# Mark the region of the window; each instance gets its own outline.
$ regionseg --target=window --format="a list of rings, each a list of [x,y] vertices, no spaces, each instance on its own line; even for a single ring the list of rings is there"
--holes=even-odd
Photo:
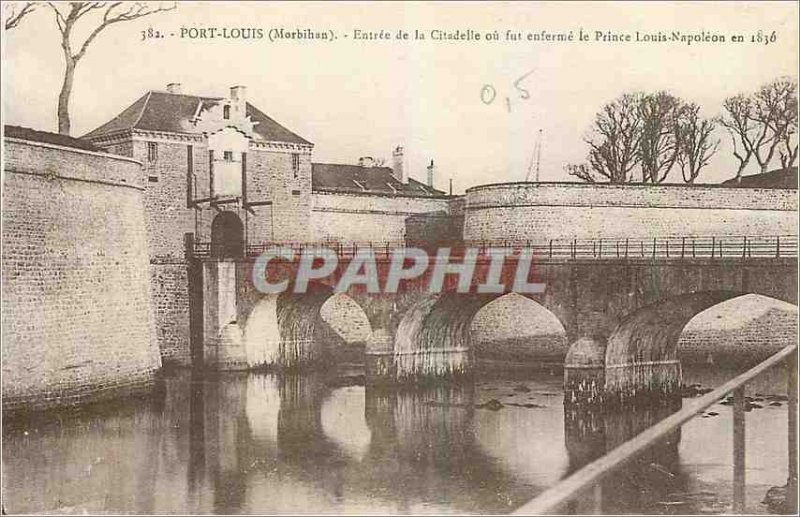
[[[224,151],[224,156],[223,154],[224,161],[231,162],[233,161],[233,152],[231,151]]]
[[[230,105],[225,105],[223,108],[223,118],[226,120],[230,119]]]
[[[157,143],[153,142],[147,142],[147,156],[148,162],[152,163],[157,161],[158,156],[158,152]]]
[[[152,183],[157,183],[159,180],[157,176],[148,176],[148,181]]]
[[[299,159],[299,154],[295,153],[293,154],[292,155],[292,169],[294,178],[298,178],[300,160]]]

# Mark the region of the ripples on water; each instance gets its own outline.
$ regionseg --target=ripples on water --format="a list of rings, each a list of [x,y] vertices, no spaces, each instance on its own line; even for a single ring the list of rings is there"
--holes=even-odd
[[[96,408],[77,415],[52,414],[35,422],[6,422],[3,431],[4,507],[7,512],[179,513],[503,513],[511,511],[572,472],[676,408],[590,416],[565,415],[560,372],[529,373],[520,378],[494,374],[464,385],[397,391],[365,387],[357,379],[315,375],[281,377],[265,374],[232,374],[200,377],[185,371],[166,376],[162,393],[147,400],[134,400],[108,408]],[[730,511],[732,468],[731,407],[719,404],[709,410],[718,414],[695,418],[673,436],[603,483],[602,510],[606,513],[720,513]],[[766,512],[760,502],[769,487],[786,484],[786,407],[768,406],[747,413],[748,512]],[[685,368],[685,381],[714,386],[732,377],[735,373]],[[773,376],[754,386],[753,391],[785,393],[784,378]],[[589,512],[592,502],[578,498],[567,511]]]

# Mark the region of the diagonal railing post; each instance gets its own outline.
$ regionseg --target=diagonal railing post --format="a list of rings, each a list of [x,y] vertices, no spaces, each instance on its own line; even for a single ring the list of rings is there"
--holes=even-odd
[[[735,398],[742,407],[741,420],[743,426],[745,407],[744,386],[756,378],[764,374],[776,366],[790,359],[789,368],[793,373],[789,380],[789,400],[795,405],[797,401],[796,385],[797,345],[789,345],[752,368],[720,386],[683,406],[679,411],[670,415],[614,449],[580,469],[514,511],[515,515],[537,515],[551,513],[572,500],[584,491],[603,481],[605,477],[619,469],[690,420],[714,404],[729,393],[738,392]],[[790,409],[789,425],[790,431],[790,448],[789,452],[790,470],[790,477],[787,488],[790,493],[796,487],[797,479],[796,463],[797,457],[796,440],[797,418],[796,409],[793,415]],[[733,450],[742,452],[741,465],[744,469],[744,446]],[[742,427],[741,435],[733,437],[735,442],[744,440],[744,431]],[[741,501],[743,506],[743,495]]]
[[[798,444],[797,440],[798,424],[797,412],[798,408],[797,386],[797,380],[798,356],[796,350],[789,358],[786,365],[788,372],[787,382],[788,408],[788,473],[786,503],[786,509],[789,514],[797,514],[798,470]]]
[[[745,388],[742,386],[733,391],[734,402],[733,407],[733,500],[732,513],[737,514],[741,514],[745,513],[745,406],[746,402],[745,397]]]

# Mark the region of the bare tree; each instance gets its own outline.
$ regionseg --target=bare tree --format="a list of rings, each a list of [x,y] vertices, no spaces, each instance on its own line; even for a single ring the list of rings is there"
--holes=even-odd
[[[739,162],[738,168],[734,180],[739,182],[744,171],[753,155],[754,143],[758,141],[757,133],[759,130],[758,125],[753,118],[753,103],[751,99],[743,94],[740,94],[725,100],[723,104],[724,112],[717,120],[721,125],[727,129],[730,135],[733,147],[733,153]]]
[[[797,119],[795,119],[794,123],[788,128],[783,137],[782,140],[783,147],[779,149],[779,156],[782,168],[785,169],[793,166],[798,156],[798,145],[796,137],[797,131]]]
[[[751,96],[739,95],[726,99],[724,103],[725,113],[719,118],[720,122],[730,133],[734,148],[734,154],[740,163],[735,179],[739,181],[744,170],[751,158],[755,158],[762,173],[766,172],[777,151],[783,166],[787,167],[795,162],[797,155],[795,136],[797,129],[797,83],[789,78],[779,78],[763,86]]]
[[[103,30],[114,24],[133,20],[161,12],[175,9],[176,5],[152,7],[146,3],[138,2],[70,2],[68,8],[65,4],[48,2],[50,8],[55,16],[56,23],[61,34],[61,44],[65,61],[65,71],[62,87],[59,95],[57,112],[58,116],[58,131],[62,134],[69,134],[71,127],[69,104],[73,85],[75,70],[78,63],[84,56],[90,45]],[[95,25],[83,43],[73,45],[72,38],[73,30],[80,19],[94,19]],[[100,17],[88,16],[92,12],[102,13]]]
[[[637,93],[625,94],[604,106],[601,112],[597,113],[590,135],[584,140],[590,146],[588,160],[591,172],[586,168],[575,169],[572,174],[580,178],[588,172],[591,178],[595,174],[611,183],[625,183],[632,180],[632,172],[638,163],[642,121],[639,107],[642,95]]]
[[[580,164],[568,164],[564,167],[567,173],[589,183],[596,183],[596,179],[593,174],[590,166],[584,162]]]
[[[699,114],[699,105],[690,102],[682,107],[678,116],[676,128],[677,147],[678,151],[676,159],[679,165],[685,183],[692,184],[717,151],[720,143],[720,139],[713,139],[712,135],[715,129],[715,124],[710,120],[701,118]]]
[[[642,172],[642,182],[647,183],[660,183],[664,181],[675,164],[678,155],[677,128],[678,117],[682,103],[680,99],[664,91],[645,95],[641,99],[639,105],[641,124],[641,133],[639,149]]]
[[[4,5],[5,17],[4,15],[5,21],[4,25],[6,30],[12,29],[19,25],[19,24],[24,17],[32,12],[36,9],[36,4],[33,2],[18,3],[20,2],[6,2]]]
[[[796,128],[797,122],[797,83],[786,77],[775,80],[768,84],[761,87],[754,95],[754,118],[763,127],[763,131],[766,135],[761,143],[754,148],[754,156],[759,164],[762,173],[766,172],[776,152],[790,132],[792,127]]]
[[[793,166],[798,156],[797,132],[798,124],[797,112],[798,108],[797,93],[797,84],[792,80],[785,78],[781,78],[766,87],[767,92],[763,87],[758,96],[764,100],[764,105],[774,105],[773,116],[770,122],[771,129],[776,135],[778,142],[778,150],[780,162],[783,169]],[[767,99],[775,99],[771,104]]]

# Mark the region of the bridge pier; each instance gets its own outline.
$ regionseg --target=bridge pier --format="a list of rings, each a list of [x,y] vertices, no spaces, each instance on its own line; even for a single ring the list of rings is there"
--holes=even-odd
[[[247,368],[242,332],[238,324],[237,267],[235,261],[203,262],[203,322],[204,326],[203,349],[203,365],[208,368],[224,370],[239,370]]]
[[[367,342],[365,349],[365,379],[368,384],[387,384],[392,383],[396,376],[396,369],[393,349],[394,341],[387,328],[374,328]]]
[[[579,339],[571,345],[565,357],[564,372],[564,397],[565,405],[571,407],[577,407],[598,405],[603,403],[604,397],[606,373],[605,359],[606,347],[606,339],[585,337]]]

